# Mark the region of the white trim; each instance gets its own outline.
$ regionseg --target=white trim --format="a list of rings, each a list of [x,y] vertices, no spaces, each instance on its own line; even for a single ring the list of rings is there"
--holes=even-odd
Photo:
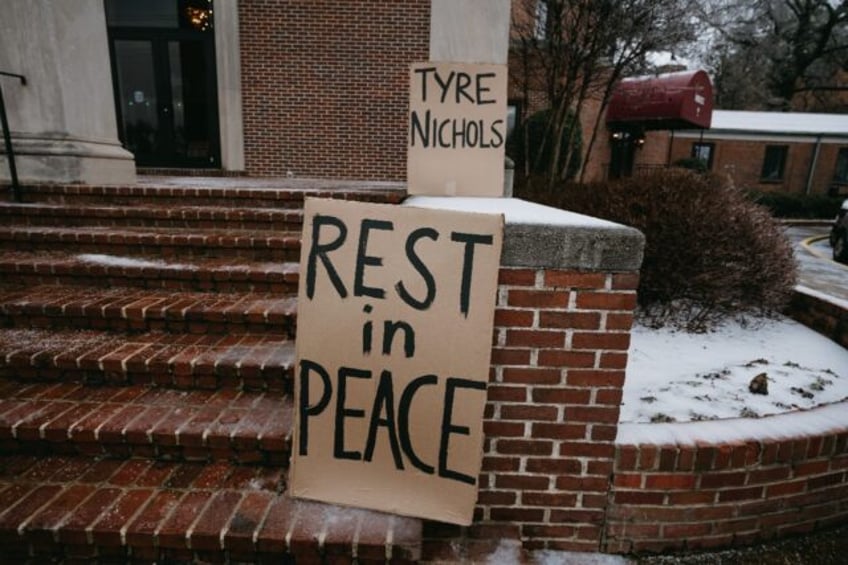
[[[843,137],[848,131],[848,116],[841,114],[781,112],[747,111],[715,110],[712,115],[712,127],[717,131],[780,135],[817,136]]]
[[[702,134],[700,131],[674,131],[675,139],[703,139],[704,141],[713,140],[733,140],[759,142],[790,143],[814,143],[819,139],[817,135],[784,135],[772,133],[763,133],[751,132],[745,133],[721,131],[722,130],[704,130]],[[824,144],[848,144],[848,136],[843,137],[829,136],[824,136],[820,138],[820,142]]]
[[[245,169],[241,82],[239,25],[237,0],[214,0],[214,18],[217,88],[221,157],[221,166],[223,170],[241,171]]]

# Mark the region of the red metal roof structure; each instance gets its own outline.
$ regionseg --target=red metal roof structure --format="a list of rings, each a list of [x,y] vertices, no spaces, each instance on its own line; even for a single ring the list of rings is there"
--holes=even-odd
[[[610,129],[670,130],[675,129],[708,129],[711,124],[713,105],[713,92],[710,78],[704,70],[671,73],[662,75],[630,78],[621,81],[612,95],[608,108],[606,120]]]

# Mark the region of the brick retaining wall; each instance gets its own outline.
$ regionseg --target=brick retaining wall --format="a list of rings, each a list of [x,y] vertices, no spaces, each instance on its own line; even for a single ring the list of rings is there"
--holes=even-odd
[[[801,323],[838,343],[844,347],[848,348],[848,307],[838,301],[828,300],[811,292],[796,290],[787,311],[789,316]]]
[[[810,433],[777,440],[769,439],[730,443],[706,443],[690,445],[620,444],[616,446],[615,469],[606,525],[606,539],[601,549],[610,553],[653,552],[735,546],[844,523],[848,516],[848,424],[822,434]],[[848,404],[838,407],[848,412]]]
[[[691,441],[695,427],[714,426],[714,422],[673,424],[622,424],[619,428],[604,539],[601,550],[612,553],[652,552],[738,546],[848,522],[848,400],[827,407],[765,418],[755,421],[741,419],[725,422],[750,438],[733,441]],[[787,314],[848,348],[848,310],[839,303],[797,290]],[[656,442],[637,442],[626,439],[639,427],[654,426]],[[665,442],[663,432],[688,438],[678,442]]]
[[[496,312],[492,367],[484,427],[486,438],[475,525],[467,529],[430,524],[425,533],[431,537],[425,554],[445,556],[441,543],[465,537],[464,545],[473,547],[473,538],[523,539],[525,549],[560,549],[597,552],[602,532],[609,479],[613,466],[614,445],[638,279],[634,273],[595,273],[563,270],[503,269],[500,273],[498,304]]]

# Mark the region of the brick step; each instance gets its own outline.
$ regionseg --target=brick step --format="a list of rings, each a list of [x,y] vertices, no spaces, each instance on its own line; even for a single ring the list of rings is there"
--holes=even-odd
[[[248,334],[242,335],[178,335],[156,332],[126,336],[94,331],[6,329],[0,329],[0,377],[25,382],[63,382],[67,383],[155,385],[179,389],[215,390],[219,389],[244,390],[290,391],[294,357],[294,343],[281,336]]]
[[[99,288],[46,285],[27,287],[0,284],[0,327],[109,330],[119,332],[136,332],[165,331],[173,333],[215,334],[271,333],[294,338],[295,329],[296,297],[265,293],[221,293],[154,290],[121,287]]]
[[[47,251],[4,251],[0,255],[0,280],[33,286],[47,284],[62,284],[107,287],[117,286],[194,291],[237,292],[272,292],[282,294],[293,294],[297,292],[299,265],[295,262],[261,262],[229,258],[173,258],[164,260],[160,257],[126,256],[103,254],[53,252]]]
[[[111,206],[134,205],[148,206],[152,205],[181,207],[190,206],[214,206],[260,208],[302,208],[305,197],[313,197],[389,203],[399,203],[405,196],[405,186],[399,183],[308,179],[219,178],[199,177],[139,177],[136,184],[128,186],[99,186],[51,184],[26,186],[23,190],[23,200],[28,203],[41,202],[82,205],[103,204]]]
[[[5,380],[0,387],[0,452],[35,454],[82,454],[90,456],[129,457],[184,461],[224,460],[245,463],[287,466],[289,458],[289,438],[292,422],[292,406],[289,396],[280,392],[257,392],[230,390],[212,391],[185,391],[141,385],[115,386],[92,386],[73,383],[38,383],[28,385]]]
[[[75,560],[89,562],[249,562],[315,564],[320,563],[397,563],[417,561],[421,556],[421,520],[292,499],[285,493],[285,477],[281,469],[231,465],[223,462],[208,464],[60,457],[38,458],[8,455],[0,457],[0,544],[8,562]]]
[[[202,207],[146,206],[121,207],[117,206],[36,204],[19,204],[0,202],[0,225],[59,226],[100,226],[104,227],[139,226],[205,229],[226,229],[300,231],[302,224],[302,211],[298,209]]]
[[[202,232],[172,228],[125,227],[121,228],[89,227],[0,226],[0,250],[58,250],[78,254],[91,254],[102,253],[135,257],[140,256],[167,258],[222,257],[243,258],[259,261],[297,261],[299,257],[300,232],[288,232],[228,230],[206,230]]]

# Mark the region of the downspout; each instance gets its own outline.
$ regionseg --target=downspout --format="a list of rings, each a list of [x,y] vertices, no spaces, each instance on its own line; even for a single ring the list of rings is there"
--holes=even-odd
[[[806,180],[805,195],[810,195],[817,162],[820,151],[822,139],[822,134],[818,134],[816,140]]]

